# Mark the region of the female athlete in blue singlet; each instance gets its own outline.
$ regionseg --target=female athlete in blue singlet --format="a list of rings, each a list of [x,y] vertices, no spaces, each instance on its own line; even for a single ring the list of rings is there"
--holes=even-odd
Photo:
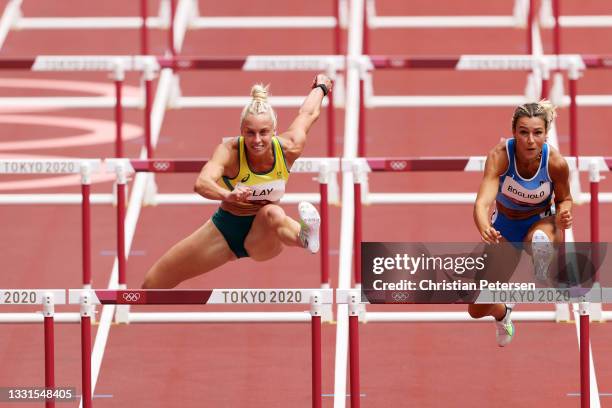
[[[175,245],[154,264],[145,277],[143,288],[172,288],[185,280],[207,272],[237,258],[249,257],[257,261],[269,260],[279,254],[284,246],[294,246],[306,248],[313,253],[318,251],[320,218],[315,206],[304,201],[298,205],[300,223],[287,216],[278,203],[284,192],[290,169],[304,149],[307,133],[319,116],[323,98],[332,89],[332,82],[326,75],[318,74],[313,82],[312,89],[303,103],[296,118],[285,133],[276,135],[277,116],[267,100],[267,88],[256,84],[251,91],[252,100],[243,110],[241,118],[241,136],[225,141],[217,147],[212,157],[203,168],[195,184],[195,191],[207,199],[221,200],[221,205],[211,219],[192,234]]]
[[[483,241],[489,244],[509,241],[518,248],[522,248],[523,243],[528,243],[527,249],[532,255],[536,277],[541,280],[546,280],[547,270],[554,256],[553,243],[563,242],[563,230],[572,227],[572,200],[569,183],[569,169],[566,161],[556,149],[546,143],[547,135],[555,115],[555,107],[547,101],[529,103],[517,107],[512,118],[512,128],[513,138],[499,143],[488,153],[483,177],[474,207],[474,220]],[[492,316],[496,319],[497,339],[499,345],[504,346],[510,342],[514,333],[514,327],[510,319],[512,305],[496,304],[470,304],[469,314],[475,318]],[[491,217],[489,211],[494,202],[495,208]]]

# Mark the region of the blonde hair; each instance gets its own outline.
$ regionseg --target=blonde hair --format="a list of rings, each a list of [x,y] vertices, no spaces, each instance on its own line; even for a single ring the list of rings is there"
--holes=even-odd
[[[553,121],[556,117],[556,107],[549,101],[544,99],[536,103],[528,103],[521,105],[516,108],[512,117],[512,130],[515,131],[517,122],[519,118],[524,117],[534,118],[535,117],[541,118],[545,124],[545,130],[548,131]]]
[[[251,114],[256,115],[269,113],[275,130],[277,123],[277,117],[275,112],[268,101],[269,87],[262,84],[256,84],[251,89],[251,100],[242,110],[240,122],[241,126],[247,115]]]

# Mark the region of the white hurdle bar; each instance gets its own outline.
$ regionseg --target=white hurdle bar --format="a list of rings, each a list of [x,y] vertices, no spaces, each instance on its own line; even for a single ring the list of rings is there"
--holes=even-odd
[[[93,305],[99,304],[122,305],[205,305],[209,304],[238,305],[252,304],[267,305],[297,305],[310,304],[309,312],[295,312],[275,313],[270,321],[266,317],[266,312],[254,313],[245,313],[243,319],[235,319],[240,313],[234,313],[224,322],[311,322],[312,370],[312,408],[322,408],[321,320],[322,306],[333,302],[333,291],[329,289],[227,289],[175,290],[127,290],[69,290],[69,304],[81,304],[82,316],[82,342],[83,398],[84,406],[91,406],[91,327],[90,318]],[[163,321],[152,319],[138,321],[138,313],[128,313],[135,319],[128,322],[149,322],[182,323],[187,322],[179,317]],[[215,313],[213,319],[201,319],[196,322],[221,322],[219,313]],[[162,317],[170,317],[179,313],[168,314]],[[283,314],[285,319],[278,319]]]
[[[375,0],[366,0],[366,13],[367,28],[374,29],[397,28],[517,28],[526,26],[527,11],[524,7],[520,7],[526,3],[516,0],[515,3],[513,14],[504,15],[454,16],[381,16],[377,15],[376,10]]]
[[[601,28],[612,27],[612,15],[559,15],[557,21],[554,16],[559,12],[555,13],[553,2],[559,2],[559,0],[542,0],[539,15],[540,24],[545,28],[555,28],[556,22],[558,22],[558,26],[564,28]]]

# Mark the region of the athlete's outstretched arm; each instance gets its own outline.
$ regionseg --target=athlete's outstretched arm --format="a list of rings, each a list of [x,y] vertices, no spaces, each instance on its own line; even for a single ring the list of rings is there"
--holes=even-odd
[[[483,179],[480,186],[475,203],[473,215],[476,226],[481,236],[482,240],[488,243],[499,243],[502,234],[492,226],[489,216],[490,207],[494,203],[499,187],[499,176],[504,172],[504,158],[507,162],[505,151],[500,149],[501,143],[489,153],[486,160]]]
[[[556,213],[556,224],[559,228],[566,229],[571,227],[573,219],[571,211],[573,202],[570,189],[569,176],[569,166],[565,160],[558,151],[551,149],[548,168],[550,177],[554,185],[554,197]]]
[[[212,157],[202,169],[197,179],[194,187],[194,191],[205,198],[213,200],[236,201],[240,201],[244,202],[250,193],[250,188],[243,186],[238,186],[231,191],[226,190],[216,183],[223,175],[226,168],[230,166],[233,157],[235,157],[235,152],[232,151],[231,143],[237,143],[233,141],[220,144],[215,150]]]
[[[299,110],[297,117],[294,119],[288,130],[279,136],[283,144],[285,154],[288,160],[292,162],[300,156],[304,148],[306,140],[306,136],[311,127],[318,118],[320,114],[322,101],[325,96],[321,88],[316,85],[323,84],[327,89],[329,93],[332,88],[332,81],[325,74],[318,74],[313,82],[313,87],[307,96]]]

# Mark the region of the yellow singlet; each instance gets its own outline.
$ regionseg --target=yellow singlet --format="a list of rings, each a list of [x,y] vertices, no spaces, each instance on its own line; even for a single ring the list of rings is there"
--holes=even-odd
[[[240,135],[238,144],[239,166],[239,170],[237,176],[233,178],[229,178],[224,175],[218,183],[230,191],[231,191],[238,185],[248,186],[253,190],[252,194],[248,199],[252,203],[223,203],[222,207],[231,211],[237,214],[252,214],[258,210],[263,204],[279,201],[285,191],[285,184],[289,177],[289,173],[281,145],[276,136],[272,137],[272,146],[274,158],[274,163],[270,171],[262,173],[255,172],[249,167],[246,150],[244,143],[244,138]]]

